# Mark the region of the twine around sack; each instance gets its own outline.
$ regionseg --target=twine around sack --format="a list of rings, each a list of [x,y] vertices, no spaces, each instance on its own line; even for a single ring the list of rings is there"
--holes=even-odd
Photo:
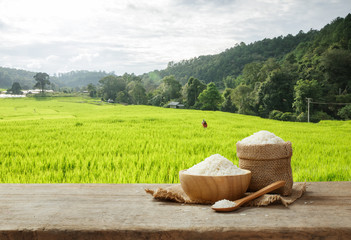
[[[282,180],[286,181],[285,186],[273,192],[286,196],[290,195],[292,192],[293,181],[291,165],[292,147],[292,143],[288,141],[284,143],[256,145],[246,145],[239,142],[236,144],[237,150],[237,155],[239,159],[239,167],[245,169],[252,171],[252,176],[248,190],[249,191],[256,191],[276,181]]]

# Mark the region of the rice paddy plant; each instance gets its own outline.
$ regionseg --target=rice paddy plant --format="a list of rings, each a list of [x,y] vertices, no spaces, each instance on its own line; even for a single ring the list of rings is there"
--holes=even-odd
[[[351,181],[351,147],[351,121],[323,121],[317,124],[307,123],[283,122],[229,113],[180,109],[168,109],[149,106],[128,106],[102,103],[97,100],[81,98],[48,98],[40,101],[33,98],[24,98],[20,99],[0,99],[0,183],[177,183],[179,170],[186,169],[217,152],[237,164],[236,149],[236,142],[260,130],[267,130],[272,132],[293,144],[292,164],[294,181]],[[201,123],[205,118],[209,125],[207,129],[202,128]]]

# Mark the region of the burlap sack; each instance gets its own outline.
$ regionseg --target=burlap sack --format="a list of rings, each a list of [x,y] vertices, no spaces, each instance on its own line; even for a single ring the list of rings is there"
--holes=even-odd
[[[249,191],[256,191],[276,181],[283,180],[286,182],[285,186],[273,192],[286,196],[290,195],[292,192],[293,181],[291,165],[292,147],[291,142],[287,141],[288,142],[277,144],[251,145],[246,145],[239,142],[236,144],[237,150],[237,155],[239,159],[239,167],[245,169],[252,171],[252,176],[248,190]]]

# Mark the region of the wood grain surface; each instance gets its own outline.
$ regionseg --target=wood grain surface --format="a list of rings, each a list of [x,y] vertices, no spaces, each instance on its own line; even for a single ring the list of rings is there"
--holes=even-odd
[[[157,201],[144,192],[144,188],[153,188],[168,186],[157,184],[24,184],[0,184],[0,239],[43,239],[48,240],[55,239],[219,239],[285,239],[350,239],[351,233],[351,182],[314,182],[308,184],[307,191],[304,196],[288,207],[277,205],[265,207],[244,207],[234,212],[224,213],[218,213],[212,210],[209,205],[178,204],[171,202]]]

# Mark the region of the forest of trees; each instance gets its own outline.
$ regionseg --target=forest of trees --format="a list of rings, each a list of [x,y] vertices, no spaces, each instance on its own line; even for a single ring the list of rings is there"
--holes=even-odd
[[[351,105],[343,103],[351,103],[351,13],[344,18],[337,18],[319,31],[311,30],[307,33],[300,32],[295,36],[278,37],[273,39],[267,39],[249,44],[242,43],[217,55],[203,56],[177,63],[170,62],[165,70],[151,72],[143,75],[143,81],[148,84],[157,82],[156,75],[161,79],[171,75],[186,88],[192,77],[205,84],[212,82],[222,91],[222,102],[218,108],[223,111],[235,112],[282,120],[295,121],[307,121],[307,98],[311,98],[311,121],[318,121],[324,119],[351,119]],[[181,100],[189,107],[201,108],[197,101],[194,105],[184,93]]]
[[[71,72],[55,74],[54,76],[50,76],[50,80],[51,84],[50,88],[54,90],[58,91],[62,89],[69,89],[78,91],[90,83],[95,85],[98,84],[99,80],[104,77],[115,73],[109,73],[102,71],[91,71],[81,70],[79,71],[71,71]],[[23,90],[32,89],[35,83],[35,79],[32,77],[37,74],[34,72],[16,69],[10,68],[0,67],[0,88],[10,89],[14,82],[19,83]]]
[[[344,103],[351,103],[351,13],[344,18],[337,18],[320,30],[311,30],[306,33],[300,31],[296,36],[290,35],[277,37],[272,39],[266,39],[249,44],[241,43],[217,55],[200,56],[189,60],[184,60],[178,63],[170,62],[165,70],[157,70],[138,76],[128,73],[118,77],[114,73],[78,71],[57,75],[50,78],[52,88],[67,87],[78,90],[87,90],[91,96],[128,104],[147,104],[157,106],[167,106],[170,101],[177,101],[183,103],[187,108],[209,110],[218,110],[236,113],[253,115],[280,120],[291,121],[307,121],[307,98],[310,98],[310,119],[315,122],[327,119],[351,119],[351,104]],[[33,86],[35,73],[4,68],[0,68],[0,87],[11,88],[15,78],[22,86]],[[30,81],[23,81],[30,76]]]
[[[15,82],[19,83],[23,90],[24,89],[29,89],[33,87],[35,83],[33,76],[37,73],[28,71],[10,68],[0,67],[0,88],[2,88],[9,89]]]
[[[114,75],[114,73],[109,73],[102,71],[91,71],[82,70],[78,71],[73,71],[65,73],[60,73],[55,75],[51,77],[51,81],[55,82],[56,85],[60,87],[77,88],[81,88],[85,86],[90,83],[96,85],[100,79],[109,75]]]

